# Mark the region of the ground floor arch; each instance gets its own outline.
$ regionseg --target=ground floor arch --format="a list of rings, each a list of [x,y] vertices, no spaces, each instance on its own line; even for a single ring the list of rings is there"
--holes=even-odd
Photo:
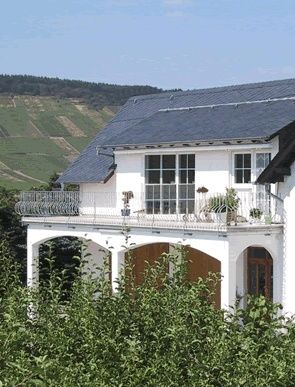
[[[247,277],[247,261],[244,257],[248,247],[264,247],[271,255],[273,262],[273,301],[282,303],[283,287],[284,257],[282,252],[283,240],[283,234],[280,227],[263,227],[259,229],[250,227],[246,229],[232,228],[227,232],[217,232],[213,230],[201,230],[197,231],[187,230],[166,230],[131,228],[126,235],[121,229],[100,227],[96,225],[66,224],[46,224],[33,222],[28,225],[27,241],[28,285],[32,286],[34,282],[33,277],[34,265],[38,256],[38,250],[40,243],[55,237],[66,236],[74,236],[95,243],[88,248],[99,256],[107,251],[111,255],[110,270],[110,276],[113,292],[118,291],[118,279],[123,271],[125,264],[125,255],[127,250],[131,250],[136,253],[136,248],[148,249],[142,246],[154,245],[153,249],[149,248],[150,254],[145,254],[145,258],[154,259],[162,252],[168,250],[167,245],[169,245],[169,252],[176,246],[188,246],[192,249],[190,255],[192,263],[189,272],[192,277],[196,276],[204,277],[206,273],[212,271],[221,273],[221,307],[226,309],[235,304],[237,298],[243,297],[248,292]],[[90,271],[99,260],[90,265]],[[154,254],[150,253],[154,248]]]
[[[155,264],[159,259],[163,253],[170,253],[177,252],[177,245],[161,242],[159,243],[153,243],[137,247],[136,246],[131,250],[130,254],[132,258],[134,280],[136,285],[140,285],[144,280],[144,276],[145,270],[148,264],[151,265]],[[187,274],[186,274],[188,281],[195,281],[201,278],[206,279],[210,273],[214,273],[220,276],[221,270],[221,262],[215,258],[203,252],[189,246],[181,246],[184,252],[184,256],[187,263]],[[221,301],[221,284],[218,282],[215,290],[214,303],[220,309]],[[167,272],[172,273],[171,267],[167,267]],[[129,255],[129,251],[125,255],[125,259]]]
[[[44,274],[46,267],[47,258],[53,257],[54,263],[54,268],[61,271],[67,268],[70,273],[71,269],[71,265],[75,269],[79,263],[79,259],[72,259],[75,257],[79,258],[83,263],[83,272],[85,275],[89,275],[93,278],[97,277],[103,265],[108,264],[107,277],[111,282],[111,254],[108,249],[91,240],[81,236],[72,235],[67,233],[64,235],[60,234],[56,235],[50,235],[46,238],[41,238],[33,243],[27,245],[27,283],[29,287],[35,286],[37,285]],[[69,276],[71,279],[71,274]]]
[[[258,296],[262,295],[272,301],[274,297],[274,277],[273,272],[274,265],[272,256],[266,248],[260,245],[253,245],[247,247],[240,255],[236,263],[237,293],[237,298],[241,299],[242,305],[246,306],[246,294]]]

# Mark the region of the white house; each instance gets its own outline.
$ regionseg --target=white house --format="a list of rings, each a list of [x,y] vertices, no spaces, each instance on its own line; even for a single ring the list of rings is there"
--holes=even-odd
[[[59,179],[60,184],[75,183],[79,185],[79,192],[54,191],[50,192],[23,192],[16,208],[28,226],[28,283],[31,287],[39,280],[36,271],[39,245],[45,241],[60,236],[74,236],[87,240],[93,263],[101,264],[104,253],[111,251],[111,278],[115,292],[120,269],[124,267],[126,248],[122,227],[128,226],[131,246],[135,259],[135,272],[139,282],[144,260],[154,261],[161,253],[171,251],[179,244],[188,245],[190,278],[205,277],[210,271],[222,273],[221,287],[216,297],[217,306],[227,307],[246,294],[262,294],[283,304],[286,311],[295,313],[293,272],[295,275],[295,265],[292,253],[295,221],[292,217],[295,200],[295,168],[293,163],[295,156],[295,79],[259,83],[181,92],[165,93],[131,98],[114,118],[96,137]],[[293,149],[289,150],[292,139]]]

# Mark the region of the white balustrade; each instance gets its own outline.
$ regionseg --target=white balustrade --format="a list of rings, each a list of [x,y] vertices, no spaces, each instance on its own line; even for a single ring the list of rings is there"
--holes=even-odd
[[[196,193],[193,213],[170,213],[179,207],[174,203],[171,208],[161,206],[166,213],[150,213],[147,209],[144,193],[131,193],[126,201],[126,194],[105,192],[97,193],[87,193],[75,191],[40,191],[22,192],[18,201],[15,206],[16,212],[22,216],[31,217],[63,217],[74,218],[74,222],[81,222],[92,219],[93,223],[114,224],[127,224],[145,227],[157,227],[199,229],[203,226],[210,227],[249,224],[263,224],[284,223],[283,201],[269,193],[237,192],[230,190],[225,194]]]

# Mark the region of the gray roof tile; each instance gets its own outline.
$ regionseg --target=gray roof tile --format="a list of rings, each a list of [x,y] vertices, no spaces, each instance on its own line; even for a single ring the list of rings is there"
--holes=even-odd
[[[160,111],[132,126],[131,130],[127,129],[119,136],[115,136],[107,140],[106,145],[110,147],[125,145],[151,145],[165,143],[170,143],[199,141],[245,139],[260,139],[269,137],[291,122],[295,120],[295,103],[289,100],[287,101],[281,101],[261,103],[234,105],[217,106],[213,108],[209,107],[186,110]]]
[[[102,182],[109,174],[113,161],[112,157],[102,155],[97,155],[97,148],[106,144],[132,143],[143,141],[149,144],[153,136],[157,135],[157,141],[165,142],[186,141],[190,139],[198,140],[213,139],[223,139],[258,137],[268,137],[291,121],[295,119],[295,103],[287,101],[279,103],[271,102],[267,104],[261,104],[241,105],[237,108],[231,107],[221,107],[198,109],[187,112],[157,112],[161,109],[211,105],[262,100],[295,96],[295,79],[275,81],[196,90],[164,93],[130,98],[109,124],[101,130],[90,144],[68,168],[59,179],[59,182],[69,183],[92,182]],[[171,122],[175,119],[179,123],[178,127]],[[139,133],[142,129],[146,133]],[[162,132],[159,134],[159,125]]]

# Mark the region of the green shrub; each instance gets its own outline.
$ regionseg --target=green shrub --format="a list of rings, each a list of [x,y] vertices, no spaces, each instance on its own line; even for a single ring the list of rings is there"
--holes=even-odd
[[[231,188],[226,188],[226,194],[224,195],[217,195],[209,198],[208,205],[208,207],[209,211],[217,213],[223,213],[229,211],[235,211],[238,209],[239,201],[240,200],[237,196],[235,189]]]
[[[7,248],[3,245],[2,252],[0,278],[1,283],[0,316],[0,385],[5,386],[157,386],[250,386],[295,386],[295,331],[294,322],[278,315],[279,305],[273,304],[262,297],[248,299],[248,309],[233,309],[232,313],[218,310],[211,304],[213,284],[219,280],[212,276],[206,281],[201,280],[189,284],[185,279],[185,265],[177,262],[175,256],[165,255],[159,264],[148,268],[144,283],[136,287],[132,279],[121,277],[118,294],[112,294],[107,272],[108,264],[107,259],[98,279],[77,275],[72,288],[70,300],[63,297],[63,284],[65,273],[59,274],[52,269],[46,283],[41,283],[37,291],[29,291],[21,285],[17,278],[17,269],[9,260]],[[174,278],[170,278],[166,272],[167,262],[175,264]],[[78,269],[78,274],[84,270],[81,264]]]

